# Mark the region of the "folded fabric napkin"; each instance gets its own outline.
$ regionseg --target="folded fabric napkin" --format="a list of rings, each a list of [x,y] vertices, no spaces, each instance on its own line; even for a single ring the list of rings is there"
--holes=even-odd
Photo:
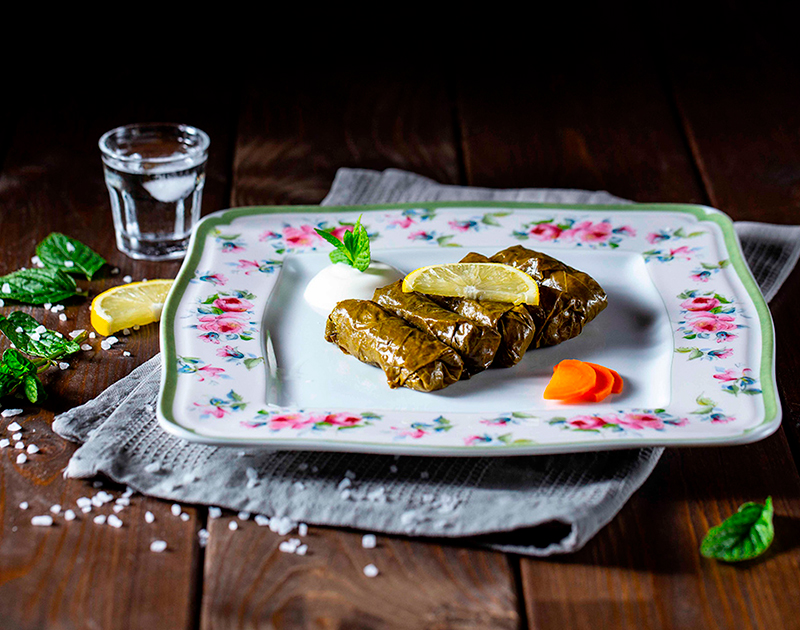
[[[158,354],[93,400],[56,417],[52,428],[63,437],[83,444],[71,458],[66,474],[75,478],[103,474],[142,493],[178,502],[212,505],[319,525],[344,526],[379,532],[442,538],[476,537],[462,541],[517,553],[539,556],[576,551],[611,520],[654,468],[664,449],[655,448],[548,456],[485,458],[444,458],[316,452],[277,452],[260,448],[242,449],[188,443],[161,430],[155,412],[161,367]],[[375,171],[340,169],[323,205],[346,205],[443,200],[499,200],[559,203],[625,203],[609,193],[567,190],[497,190],[440,185],[424,177],[396,170]],[[800,255],[800,228],[738,224],[747,258],[768,299],[776,293]]]

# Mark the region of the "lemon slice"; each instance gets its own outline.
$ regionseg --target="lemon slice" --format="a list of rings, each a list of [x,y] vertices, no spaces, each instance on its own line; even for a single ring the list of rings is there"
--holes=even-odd
[[[94,298],[91,305],[91,324],[98,333],[104,336],[110,335],[117,331],[139,325],[145,325],[160,320],[164,302],[174,280],[157,279],[126,284],[108,289]]]
[[[520,304],[538,305],[539,299],[538,286],[532,277],[516,268],[500,263],[455,263],[422,267],[410,273],[404,278],[402,289],[405,292],[415,291],[434,295],[471,298],[472,299]]]

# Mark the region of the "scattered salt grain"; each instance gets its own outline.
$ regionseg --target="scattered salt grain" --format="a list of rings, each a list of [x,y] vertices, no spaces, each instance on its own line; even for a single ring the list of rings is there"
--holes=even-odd
[[[75,512],[73,510],[69,509],[64,512],[64,518],[66,521],[70,521],[75,520],[76,516]]]
[[[303,545],[298,546],[295,552],[297,556],[298,555],[305,556],[309,547],[305,544],[301,544]]]
[[[111,275],[117,275],[120,273],[120,269],[118,267],[114,267],[111,271]]]
[[[108,524],[113,527],[118,528],[122,527],[123,521],[115,514],[110,514],[107,520]]]
[[[182,513],[182,509],[180,505],[176,503],[171,506],[171,512],[174,516],[178,516]]]
[[[147,464],[144,468],[145,472],[150,473],[155,473],[160,471],[160,464],[157,462],[153,462],[149,464]]]
[[[379,572],[377,568],[374,564],[369,564],[364,567],[363,571],[365,576],[372,578],[377,576]]]
[[[150,548],[151,552],[160,553],[167,549],[167,543],[162,540],[156,540],[151,543]]]
[[[132,354],[128,351],[123,351],[123,353],[122,353],[124,357],[130,357],[131,355]]]
[[[37,333],[33,332],[35,333],[30,333],[30,335],[29,336],[32,341],[40,341],[41,339],[41,337],[39,333]]]
[[[4,300],[0,299],[0,307],[2,307],[6,304],[4,304]]]
[[[55,504],[50,507],[50,512],[54,514],[59,514],[61,511],[61,505],[57,504]]]
[[[59,314],[59,320],[63,322],[65,322],[67,321],[67,317],[64,313],[60,313],[62,314]]]
[[[116,513],[118,513],[125,509],[125,506],[120,504],[115,504],[112,509]]]
[[[8,294],[12,293],[10,285],[7,281],[6,283],[3,283],[2,288],[1,286],[0,291],[2,291],[2,293]]]
[[[208,514],[210,518],[215,519],[220,517],[222,513],[222,512],[221,508],[212,506],[208,508]]]
[[[32,517],[31,522],[32,526],[52,526],[53,522],[52,516],[48,515],[40,515]]]
[[[91,506],[91,501],[92,500],[87,497],[79,497],[76,501],[77,506],[83,508],[81,507]]]
[[[15,330],[16,333],[23,333],[24,331],[24,329],[20,326],[18,326]]]
[[[23,413],[23,410],[18,408],[12,408],[10,409],[6,409],[1,412],[0,415],[5,418],[15,416]],[[22,427],[15,422],[13,422],[6,428],[9,430],[14,431],[18,430]]]
[[[88,344],[82,344],[79,348],[83,351],[88,351],[92,350],[92,346]]]
[[[38,255],[35,255],[31,257],[31,262],[34,266],[39,267],[43,267],[45,263],[43,263]]]
[[[100,525],[105,524],[107,519],[106,515],[102,514],[101,514],[94,517],[93,522]]]
[[[138,331],[140,328],[140,326],[138,325],[134,325],[133,328],[134,331]]]
[[[59,369],[63,371],[63,370],[67,370],[70,366],[70,364],[65,362],[59,362],[58,365]]]
[[[87,513],[91,511],[92,509],[91,503],[90,505],[86,506],[84,506],[80,508],[83,513]]]
[[[118,337],[112,335],[108,337],[104,340],[110,345],[108,346],[112,346],[115,344],[119,341]]]
[[[238,529],[238,522],[231,520],[228,525],[229,529],[229,530],[234,531]]]
[[[66,260],[65,262],[64,260],[64,266],[68,268],[70,268],[74,267],[74,262],[70,260]]]
[[[93,332],[90,332],[88,336],[89,336],[90,339],[95,339],[96,337],[96,333],[92,331]]]
[[[67,242],[65,246],[66,250],[69,252],[74,252],[75,250],[75,248],[73,244],[69,242]]]
[[[268,526],[270,522],[270,518],[266,516],[261,514],[259,514],[254,517],[254,520],[258,526]]]
[[[85,329],[77,329],[68,333],[69,337],[73,339],[74,339],[79,336],[85,332]]]
[[[238,518],[242,520],[249,520],[251,513],[249,512],[244,511],[240,511],[238,514]]]
[[[150,511],[146,511],[144,517],[145,521],[148,523],[152,523],[155,521],[155,517],[153,513]]]
[[[306,536],[308,533],[308,525],[304,523],[300,523],[298,526],[298,534],[302,537]]]
[[[27,456],[23,453],[20,453],[17,457],[16,459],[16,463],[22,465],[20,464],[24,464],[27,460]]]
[[[132,277],[129,275],[125,275],[122,280],[123,280],[124,283],[131,283],[132,281]]]
[[[34,444],[29,444],[26,449],[28,454],[34,454],[38,453],[40,449]]]
[[[6,438],[2,438],[4,439],[0,439],[0,448],[5,448],[9,446],[10,442],[11,441]]]
[[[18,450],[24,450],[25,446],[23,442],[22,441],[18,441],[17,443],[16,441],[15,448]]]
[[[20,440],[22,438],[22,434],[21,432],[17,432],[12,435],[12,439],[16,441]]]
[[[198,532],[198,542],[201,547],[205,547],[211,534],[205,529],[200,529]]]
[[[341,481],[338,485],[338,490],[340,491],[344,490],[352,485],[352,483],[350,479],[349,478],[345,478],[341,480]]]
[[[190,515],[187,513],[184,512],[180,514],[180,517],[181,521],[186,522],[188,522],[190,519]]]
[[[19,508],[24,510],[28,509],[29,505],[28,502],[24,502],[26,501],[19,503]]]
[[[366,549],[371,549],[376,547],[376,536],[372,534],[367,534],[362,537],[362,547]]]
[[[130,335],[131,334],[131,330],[129,328],[125,328],[122,330],[122,334],[126,336]]]
[[[47,330],[45,326],[43,325],[39,325],[38,327],[34,329],[34,332],[38,334],[42,334],[46,332]]]

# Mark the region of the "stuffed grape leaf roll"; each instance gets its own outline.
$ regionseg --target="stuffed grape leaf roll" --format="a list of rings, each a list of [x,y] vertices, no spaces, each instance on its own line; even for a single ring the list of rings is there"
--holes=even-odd
[[[401,280],[374,291],[373,301],[394,315],[401,318],[416,328],[426,332],[458,352],[464,362],[463,379],[488,368],[494,359],[501,341],[501,334],[492,328],[479,325],[472,320],[443,307],[424,295],[416,292],[403,292]]]
[[[384,371],[390,388],[405,387],[419,391],[428,392],[444,388],[458,381],[462,374],[464,364],[457,352],[428,334],[410,325],[372,301],[349,299],[338,303],[326,321],[325,339],[359,360],[379,367]]]

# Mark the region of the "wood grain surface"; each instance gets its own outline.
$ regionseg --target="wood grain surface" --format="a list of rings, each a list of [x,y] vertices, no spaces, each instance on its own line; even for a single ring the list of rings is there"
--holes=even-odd
[[[107,481],[65,480],[61,474],[75,448],[49,429],[54,414],[87,401],[158,351],[156,327],[144,327],[107,352],[96,348],[73,359],[69,370],[46,373],[49,398],[41,407],[26,405],[24,415],[0,420],[0,434],[13,419],[23,425],[23,440],[42,449],[20,466],[15,448],[0,449],[0,629],[131,629],[404,628],[800,628],[800,386],[795,375],[800,371],[800,271],[796,270],[771,305],[778,339],[777,362],[784,421],[782,430],[753,446],[666,451],[651,478],[616,517],[579,553],[550,559],[523,558],[468,546],[379,535],[376,549],[363,549],[359,532],[312,526],[305,557],[279,551],[280,536],[232,514],[209,520],[204,508],[183,507],[189,520],[174,517],[167,502],[133,495],[118,529],[92,523],[91,516],[111,513],[111,503],[69,523],[57,515],[55,527],[33,527],[29,519],[56,504],[76,509],[76,499],[107,489],[116,499],[124,491]],[[774,46],[761,30],[733,53],[688,37],[675,47],[669,38],[634,34],[625,44],[585,58],[576,66],[538,64],[525,80],[505,81],[509,73],[462,68],[452,72],[284,72],[262,79],[204,81],[201,96],[178,90],[144,90],[138,98],[87,83],[48,99],[46,89],[0,105],[0,275],[29,263],[36,243],[53,230],[78,236],[121,270],[87,284],[90,297],[131,275],[134,279],[175,276],[179,264],[134,262],[117,251],[96,140],[104,130],[133,121],[178,120],[199,126],[213,138],[203,205],[204,213],[236,205],[319,203],[340,166],[409,169],[443,182],[498,187],[524,186],[600,189],[638,201],[711,203],[735,218],[800,225],[800,121],[797,110],[800,67],[784,43]],[[697,549],[704,533],[746,501],[762,501],[770,494],[775,502],[776,542],[762,559],[734,566],[703,559]],[[87,301],[69,302],[66,323],[40,307],[22,307],[57,331],[89,328]],[[148,549],[155,539],[167,540],[168,550],[158,555]],[[211,531],[207,548],[198,546],[197,530]],[[380,575],[368,579],[362,569],[375,563]],[[747,26],[739,9],[731,23]],[[153,512],[155,523],[145,523],[144,512]]]

